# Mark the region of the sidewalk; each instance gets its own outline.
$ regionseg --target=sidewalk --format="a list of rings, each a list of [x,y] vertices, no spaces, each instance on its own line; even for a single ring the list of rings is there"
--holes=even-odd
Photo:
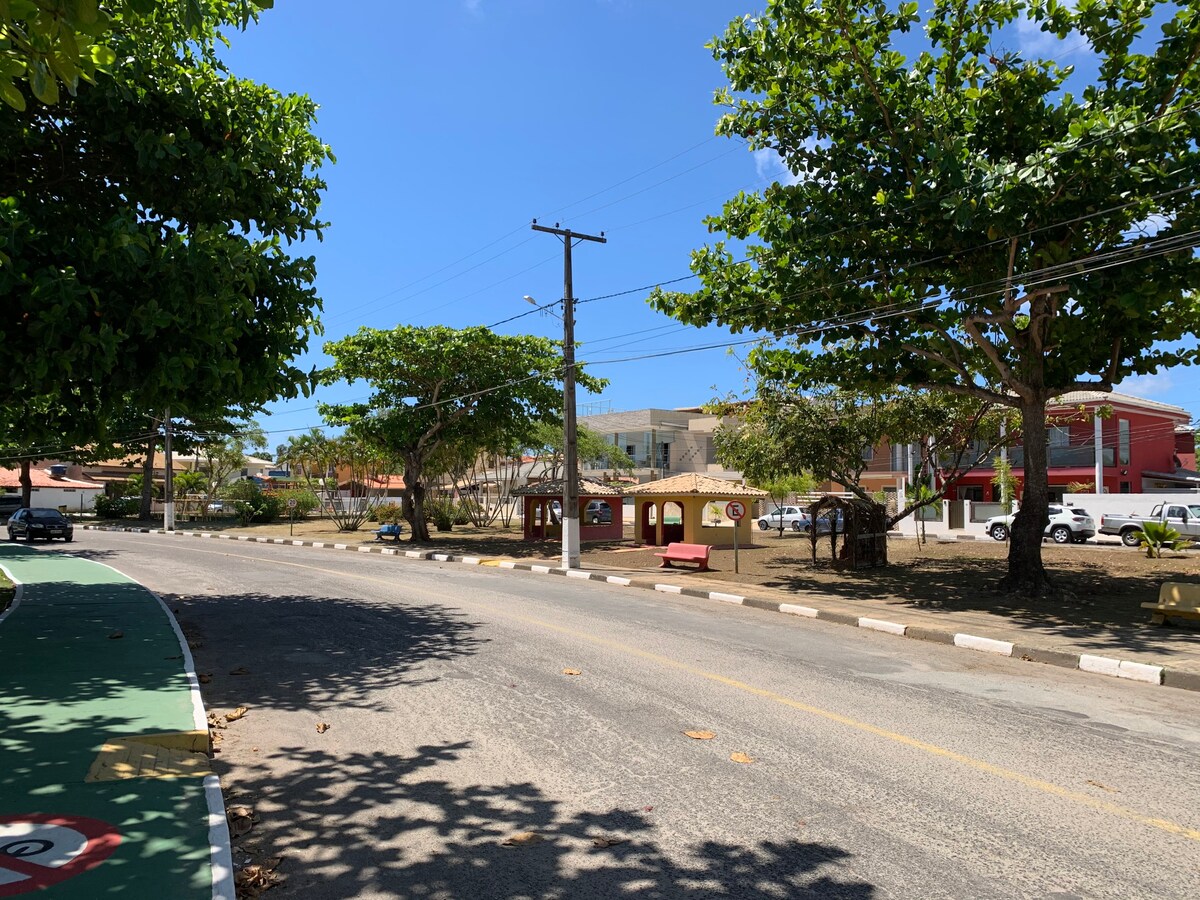
[[[87,900],[102,896],[216,899],[234,897],[224,812],[217,777],[209,772],[207,723],[187,646],[168,610],[152,593],[111,568],[62,553],[0,545],[0,566],[18,587],[13,605],[0,617],[0,683],[5,701],[0,706],[0,898],[52,887],[46,896]]]

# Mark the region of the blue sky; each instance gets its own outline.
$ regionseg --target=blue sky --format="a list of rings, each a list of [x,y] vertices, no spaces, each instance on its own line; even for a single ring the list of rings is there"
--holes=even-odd
[[[256,25],[234,35],[224,56],[234,73],[314,98],[321,106],[316,131],[339,159],[322,171],[329,185],[321,215],[332,223],[323,242],[303,245],[317,260],[326,334],[311,341],[310,364],[325,364],[320,344],[367,326],[385,329],[401,324],[489,325],[530,310],[522,295],[547,303],[562,297],[562,246],[555,237],[530,231],[531,219],[608,237],[608,244],[583,243],[574,251],[574,286],[578,307],[576,336],[589,370],[612,381],[603,396],[580,394],[581,412],[697,405],[746,385],[737,348],[725,330],[687,328],[647,308],[645,287],[687,276],[689,252],[711,239],[701,220],[739,190],[757,190],[782,174],[776,165],[737,142],[712,136],[718,113],[711,94],[724,83],[720,68],[703,45],[732,19],[757,8],[747,0],[573,0],[446,0],[422,5],[366,0],[337,7],[315,0],[280,0]],[[275,446],[289,434],[321,423],[314,402],[366,398],[364,388],[322,388],[315,398],[276,404],[262,422]],[[1200,413],[1197,373],[1178,369],[1120,388]],[[559,320],[536,313],[496,327],[501,332],[562,336]],[[712,349],[630,361],[626,358],[711,345]],[[1013,44],[1041,37],[1013,34]]]

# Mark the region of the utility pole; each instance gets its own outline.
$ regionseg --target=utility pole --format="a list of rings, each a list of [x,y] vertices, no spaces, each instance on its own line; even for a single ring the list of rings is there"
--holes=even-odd
[[[572,247],[576,241],[606,242],[603,232],[598,236],[582,234],[559,228],[557,222],[553,228],[538,225],[536,219],[532,223],[533,230],[557,235],[562,241],[564,248],[564,279],[563,314],[564,336],[563,344],[564,362],[564,475],[562,549],[562,568],[577,569],[580,564],[580,523],[575,384],[574,306],[572,270]]]
[[[175,517],[173,487],[172,425],[169,406],[164,413],[164,449],[165,465],[164,488],[164,520],[163,525],[164,531],[173,531],[175,526]]]

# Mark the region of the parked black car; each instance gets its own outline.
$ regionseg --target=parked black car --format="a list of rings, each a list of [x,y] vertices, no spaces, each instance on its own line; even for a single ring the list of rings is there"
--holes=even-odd
[[[23,538],[27,541],[38,539],[49,540],[59,538],[67,542],[73,541],[73,524],[57,510],[46,508],[22,508],[13,513],[7,524],[8,538],[13,541]]]

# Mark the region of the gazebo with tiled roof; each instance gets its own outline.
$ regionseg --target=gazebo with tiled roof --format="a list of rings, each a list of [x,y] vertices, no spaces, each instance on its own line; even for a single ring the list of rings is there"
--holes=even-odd
[[[752,543],[752,517],[749,510],[755,500],[767,496],[767,492],[740,484],[696,473],[688,473],[645,483],[625,489],[624,494],[635,497],[635,532],[641,543],[662,546],[674,541],[719,546],[732,545],[736,526],[739,545],[747,546]],[[728,519],[723,512],[729,500],[743,500],[747,508],[747,515],[736,523]],[[679,510],[679,522],[666,522],[668,514],[674,517],[670,504]]]
[[[622,491],[591,479],[580,478],[578,482],[580,541],[620,540],[624,537]],[[515,489],[510,493],[523,499],[523,531],[525,540],[538,540],[560,538],[562,533],[562,523],[551,521],[556,517],[551,514],[551,502],[557,500],[563,504],[565,480],[560,478],[530,484]],[[601,509],[588,509],[593,501],[607,506],[610,512],[610,522],[604,522]]]

